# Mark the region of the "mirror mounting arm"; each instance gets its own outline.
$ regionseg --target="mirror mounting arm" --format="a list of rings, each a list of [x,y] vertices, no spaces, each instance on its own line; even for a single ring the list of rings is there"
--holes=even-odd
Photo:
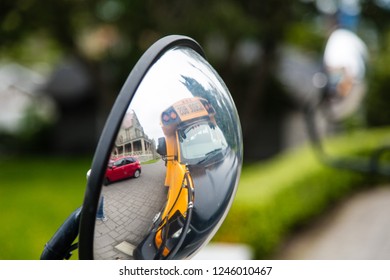
[[[382,156],[386,153],[390,151],[390,146],[384,146],[379,148],[372,152],[368,160],[364,160],[357,158],[353,159],[334,157],[327,154],[325,150],[320,136],[315,123],[315,118],[316,106],[310,105],[306,105],[303,109],[306,126],[308,132],[309,138],[313,147],[314,152],[320,161],[325,164],[331,166],[335,168],[343,169],[370,174],[379,174],[383,176],[390,176],[390,166],[387,164],[381,164],[380,160]]]
[[[72,251],[78,247],[77,244],[72,245],[77,236],[79,232],[80,215],[81,211],[81,207],[74,211],[60,227],[50,240],[45,246],[44,250],[41,255],[40,260],[60,260],[69,259]]]

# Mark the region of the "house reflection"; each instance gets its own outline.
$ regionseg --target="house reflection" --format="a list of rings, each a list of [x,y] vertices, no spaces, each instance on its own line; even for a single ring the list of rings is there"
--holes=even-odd
[[[143,128],[135,112],[133,111],[129,111],[125,115],[115,143],[112,156],[114,157],[129,156],[135,156],[142,162],[150,160],[156,157],[156,145],[154,140],[149,138],[145,133]]]

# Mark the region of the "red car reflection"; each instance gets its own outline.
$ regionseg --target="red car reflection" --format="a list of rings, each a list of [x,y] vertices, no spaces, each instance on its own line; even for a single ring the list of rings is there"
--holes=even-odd
[[[109,183],[131,177],[138,178],[141,173],[141,165],[138,159],[134,157],[128,156],[126,157],[122,157],[110,162],[108,165],[105,176],[104,183],[106,185],[110,184]]]

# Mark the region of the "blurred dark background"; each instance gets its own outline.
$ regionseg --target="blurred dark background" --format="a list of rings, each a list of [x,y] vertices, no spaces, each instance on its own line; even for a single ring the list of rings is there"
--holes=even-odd
[[[351,29],[358,34],[369,47],[370,55],[368,78],[369,87],[365,107],[365,122],[367,126],[378,126],[390,123],[390,72],[388,68],[390,61],[390,1],[382,0],[343,1],[277,0],[220,1],[216,0],[198,1],[102,0],[98,1],[86,0],[2,0],[0,4],[0,155],[25,153],[62,155],[89,154],[93,152],[106,118],[117,95],[128,74],[145,50],[157,40],[167,35],[180,34],[192,37],[204,48],[207,58],[224,80],[230,90],[239,112],[244,136],[245,158],[247,162],[266,159],[306,140],[304,129],[300,124],[302,100],[312,93],[313,89],[306,83],[321,66],[322,52],[329,33],[338,25]],[[295,77],[292,86],[290,77]]]

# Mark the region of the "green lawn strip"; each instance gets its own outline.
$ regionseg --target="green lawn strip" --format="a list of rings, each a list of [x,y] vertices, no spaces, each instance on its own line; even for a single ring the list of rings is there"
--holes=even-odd
[[[324,165],[317,160],[310,146],[284,154],[267,162],[244,166],[236,197],[228,216],[213,241],[245,243],[252,247],[257,259],[269,258],[284,238],[296,228],[310,222],[327,209],[332,203],[337,201],[361,187],[374,184],[378,178],[350,171],[336,169]],[[334,154],[352,155],[365,154],[371,149],[376,147],[386,139],[389,131],[388,129],[378,129],[378,130],[358,132],[329,140],[326,144]]]
[[[151,159],[153,160],[149,160],[141,163],[143,165],[148,164],[152,164],[157,162],[161,159]]]
[[[24,157],[22,158],[14,158],[0,161],[0,180],[1,184],[0,191],[0,211],[2,219],[2,224],[0,232],[0,259],[38,259],[43,249],[44,245],[51,237],[62,223],[77,207],[81,206],[85,190],[86,178],[86,172],[89,168],[90,159],[82,159],[34,158]]]

